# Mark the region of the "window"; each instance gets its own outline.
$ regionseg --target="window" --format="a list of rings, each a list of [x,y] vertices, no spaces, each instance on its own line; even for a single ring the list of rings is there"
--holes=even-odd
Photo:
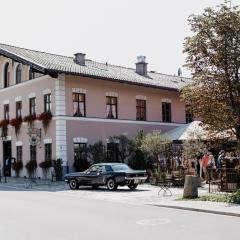
[[[32,161],[36,161],[36,146],[31,145],[30,148],[30,160]]]
[[[186,109],[186,123],[190,123],[193,122],[193,116],[192,112],[188,109]]]
[[[44,97],[44,112],[51,112],[51,94],[45,94]]]
[[[17,84],[21,83],[22,73],[22,65],[20,64],[19,63],[16,69],[16,84]]]
[[[75,162],[77,160],[81,160],[85,159],[86,155],[85,154],[86,147],[86,143],[74,143],[74,158]]]
[[[34,79],[40,77],[45,75],[35,70],[31,67],[30,66],[29,73],[29,80]]]
[[[112,119],[116,119],[118,118],[117,105],[117,97],[111,97],[107,96],[106,99],[107,116],[107,118]]]
[[[9,63],[6,63],[6,64],[4,68],[4,78],[3,87],[6,88],[10,86],[10,76],[9,67]]]
[[[9,120],[9,104],[5,104],[4,107],[4,120]]]
[[[107,143],[107,160],[110,162],[118,162],[118,143],[110,142],[112,143]]]
[[[52,144],[50,143],[46,144],[45,145],[45,161],[50,160],[52,160]]]
[[[145,121],[146,119],[146,100],[141,100],[137,99],[136,102],[136,120],[138,120]]]
[[[16,149],[16,160],[18,161],[22,161],[22,146],[17,146]]]
[[[29,114],[32,116],[36,116],[36,98],[34,97],[35,98],[30,98],[29,101]]]
[[[162,102],[162,121],[165,122],[171,122],[171,103],[167,102]]]
[[[74,112],[73,116],[78,117],[85,117],[86,115],[86,111],[85,94],[81,93],[73,93],[73,110]]]
[[[29,80],[30,80],[35,78],[35,74],[32,68],[33,67],[30,67],[29,72]]]
[[[17,101],[16,104],[16,118],[21,118],[22,116],[22,102],[21,101]]]
[[[89,170],[91,172],[106,172],[105,167],[104,165],[94,165],[90,167]]]

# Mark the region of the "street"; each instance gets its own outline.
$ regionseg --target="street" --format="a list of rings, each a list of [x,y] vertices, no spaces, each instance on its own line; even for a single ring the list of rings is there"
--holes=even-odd
[[[111,201],[82,198],[79,198],[77,194],[72,194],[72,191],[27,191],[0,186],[0,197],[1,201],[0,210],[1,214],[0,223],[0,229],[1,239],[6,240],[28,240],[33,239],[66,240],[85,239],[89,240],[94,239],[145,239],[160,239],[164,237],[168,239],[217,239],[238,238],[239,234],[240,218],[195,212],[170,209],[151,206],[123,203],[119,203]],[[112,191],[111,194],[117,194]]]

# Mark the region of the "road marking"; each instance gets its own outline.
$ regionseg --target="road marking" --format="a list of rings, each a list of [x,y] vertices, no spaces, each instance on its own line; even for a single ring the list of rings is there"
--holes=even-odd
[[[137,221],[136,224],[140,225],[151,226],[159,225],[168,224],[172,221],[171,220],[166,218],[155,218],[153,219],[145,219]]]

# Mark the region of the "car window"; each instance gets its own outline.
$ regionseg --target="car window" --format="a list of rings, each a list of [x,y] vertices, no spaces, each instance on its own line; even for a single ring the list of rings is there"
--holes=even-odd
[[[105,165],[105,168],[106,172],[112,172],[113,171],[111,166],[107,165]]]
[[[98,172],[104,172],[105,170],[104,166],[100,165],[94,165],[89,168],[90,172],[95,172],[93,171]]]
[[[112,167],[113,171],[127,171],[132,170],[128,165],[124,164],[115,164],[117,165],[112,165]]]

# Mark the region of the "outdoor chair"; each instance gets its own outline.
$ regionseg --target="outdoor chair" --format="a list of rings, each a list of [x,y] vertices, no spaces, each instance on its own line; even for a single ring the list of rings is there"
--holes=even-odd
[[[160,178],[156,181],[156,185],[160,187],[160,190],[158,192],[158,197],[162,191],[163,192],[163,196],[172,196],[172,191],[171,193],[170,187],[171,187],[173,182],[172,175],[168,174],[163,174],[161,178]]]

